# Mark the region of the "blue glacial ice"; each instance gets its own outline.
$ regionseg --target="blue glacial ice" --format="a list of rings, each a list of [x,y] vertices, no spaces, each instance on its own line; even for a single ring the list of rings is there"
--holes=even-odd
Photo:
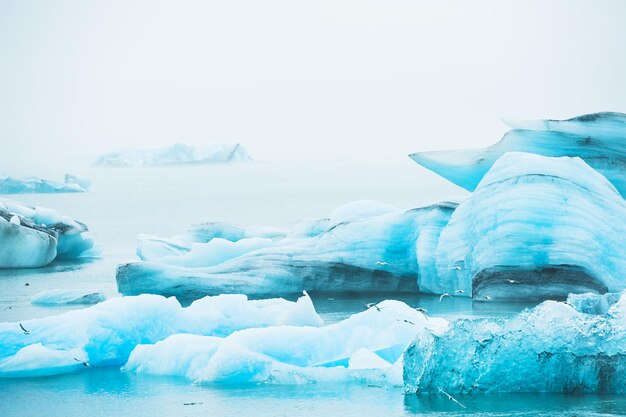
[[[94,245],[93,241],[86,233],[88,229],[86,225],[47,208],[27,206],[12,200],[0,199],[0,252],[0,268],[28,268],[44,266],[56,259],[74,259],[97,256],[98,250]]]
[[[77,185],[83,189],[83,190],[88,191],[91,186],[91,180],[86,177],[73,174],[66,173],[64,177],[64,180],[65,184],[73,184]]]
[[[308,296],[303,296],[296,302],[279,299],[249,301],[244,295],[225,295],[200,299],[184,309],[176,299],[153,295],[113,298],[82,310],[75,310],[59,315],[13,323],[0,323],[0,377],[23,377],[49,375],[76,371],[84,368],[83,361],[94,367],[121,366],[125,364],[130,354],[138,344],[151,344],[180,333],[219,337],[225,337],[238,330],[254,327],[281,326],[318,326],[322,324]]]
[[[74,180],[75,176],[65,177],[65,183],[43,179],[35,177],[30,177],[16,178],[0,174],[0,194],[14,194],[37,193],[60,193],[83,192],[87,191],[88,187],[84,187],[86,184],[84,180],[80,181]]]
[[[597,113],[565,120],[507,121],[512,128],[498,143],[484,149],[421,152],[409,155],[414,161],[469,191],[473,191],[498,158],[507,152],[525,152],[554,157],[565,156],[578,156],[593,168],[601,173],[615,186],[622,196],[626,198],[626,115],[619,113]]]
[[[624,293],[607,293],[603,294],[587,293],[580,294],[569,294],[565,302],[577,311],[588,314],[594,314],[599,315],[606,314],[612,306],[618,302],[623,294]]]
[[[42,305],[71,305],[92,304],[96,304],[105,300],[106,298],[102,292],[98,291],[70,290],[58,289],[39,292],[31,297],[31,304]]]
[[[141,344],[134,349],[124,369],[139,373],[183,376],[194,382],[228,384],[258,383],[293,384],[317,382],[354,382],[370,384],[402,385],[402,354],[417,332],[429,331],[439,335],[448,327],[444,319],[427,318],[421,313],[401,302],[387,300],[361,313],[356,314],[341,322],[321,327],[303,326],[275,326],[242,330],[225,337],[200,336],[187,334],[177,334],[154,344]]]
[[[620,291],[626,287],[626,259],[623,255],[624,236],[626,236],[626,202],[609,181],[579,158],[560,157],[554,158],[524,153],[507,153],[498,160],[480,182],[473,194],[459,205],[441,232],[435,253],[437,272],[432,282],[420,281],[420,289],[439,293],[459,288],[473,294],[474,299],[515,299],[526,298],[545,299],[564,298],[570,293]]]
[[[437,393],[441,389],[452,394],[529,392],[574,393],[626,393],[626,386],[623,382],[626,378],[626,296],[622,296],[604,315],[598,315],[581,313],[566,303],[548,301],[511,319],[463,319],[451,322],[447,331],[437,334],[430,334],[426,331],[419,334],[406,352],[404,358],[404,377],[405,391],[409,393]]]
[[[118,266],[116,274],[119,292],[128,295],[134,295],[146,292],[190,298],[223,293],[243,293],[255,295],[298,293],[303,290],[313,291],[387,292],[391,291],[414,292],[418,290],[419,277],[436,273],[434,253],[439,233],[456,206],[455,202],[408,210],[403,210],[370,201],[357,201],[336,209],[328,219],[310,220],[299,223],[291,233],[273,229],[255,227],[246,228],[216,223],[205,224],[207,230],[197,227],[188,233],[171,239],[147,238],[141,239],[138,246],[138,255],[144,260]]]
[[[252,160],[247,151],[244,147],[237,143],[233,144],[225,143],[209,143],[199,146],[195,146],[184,144],[176,144],[166,147],[143,149],[128,149],[104,154],[98,157],[93,165],[107,167],[132,167],[157,165],[194,164],[229,163],[242,162],[251,162]]]

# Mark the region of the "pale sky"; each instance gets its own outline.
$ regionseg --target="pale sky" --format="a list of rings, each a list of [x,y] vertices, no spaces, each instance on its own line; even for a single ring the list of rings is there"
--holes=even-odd
[[[218,1],[0,0],[0,173],[64,158],[92,158],[98,153],[122,148],[219,141],[243,143],[257,160],[279,160],[398,157],[420,150],[484,146],[497,141],[506,130],[499,118],[559,118],[597,111],[626,111],[626,1],[492,1],[446,0]]]

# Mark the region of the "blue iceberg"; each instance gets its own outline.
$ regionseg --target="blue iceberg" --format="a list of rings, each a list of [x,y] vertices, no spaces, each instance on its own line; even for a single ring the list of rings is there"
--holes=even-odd
[[[623,255],[624,236],[626,236],[626,202],[609,181],[579,158],[554,158],[524,153],[507,153],[498,160],[484,177],[471,196],[459,205],[440,234],[435,254],[437,271],[431,282],[420,281],[420,289],[438,293],[460,289],[472,294],[475,299],[564,299],[570,293],[620,291],[626,287],[626,259]]]
[[[473,191],[498,158],[508,152],[524,152],[553,157],[568,156],[582,158],[586,163],[606,177],[617,189],[623,197],[626,196],[626,114],[605,112],[581,116],[566,120],[509,121],[508,124],[513,128],[496,144],[484,149],[421,152],[409,155],[414,161],[469,191]]]
[[[93,165],[107,167],[132,167],[162,165],[189,164],[202,164],[248,162],[253,161],[246,149],[238,143],[233,144],[225,143],[209,143],[201,146],[195,146],[184,144],[176,144],[166,147],[146,149],[130,149],[103,154],[97,158]]]
[[[419,277],[436,273],[434,254],[438,235],[456,207],[456,203],[446,203],[410,210],[402,210],[369,200],[350,203],[335,210],[330,218],[300,223],[289,233],[267,228],[245,228],[213,223],[208,224],[208,229],[196,228],[187,234],[170,239],[146,238],[139,241],[138,254],[144,260],[118,266],[116,275],[119,291],[127,296],[146,292],[190,298],[223,293],[241,293],[258,295],[297,293],[301,291],[395,292],[414,292],[419,290]]]
[[[421,332],[404,354],[404,384],[406,393],[425,393],[436,394],[441,390],[454,394],[495,393],[609,393],[626,394],[626,387],[623,382],[626,378],[626,297],[622,296],[604,315],[594,315],[578,312],[568,304],[552,301],[548,301],[511,319],[463,319],[452,322],[445,332],[437,334],[427,331]]]
[[[154,343],[178,333],[223,337],[241,329],[279,325],[316,326],[323,324],[307,295],[295,302],[279,299],[249,301],[244,295],[227,295],[200,299],[184,309],[176,299],[152,295],[143,295],[136,297],[113,298],[82,310],[75,310],[59,315],[13,323],[0,323],[0,377],[26,377],[48,375],[71,372],[87,368],[83,363],[93,367],[121,366],[125,364],[130,354],[137,345]]]
[[[47,208],[27,206],[12,200],[0,199],[0,264],[0,268],[31,268],[44,266],[56,259],[77,259],[97,256],[99,251],[94,245],[93,241],[87,234],[88,229],[86,225]]]
[[[37,193],[62,193],[83,192],[87,191],[85,180],[79,181],[76,179],[79,177],[65,175],[65,183],[43,179],[35,177],[31,177],[17,178],[6,175],[0,175],[0,194],[14,194]]]

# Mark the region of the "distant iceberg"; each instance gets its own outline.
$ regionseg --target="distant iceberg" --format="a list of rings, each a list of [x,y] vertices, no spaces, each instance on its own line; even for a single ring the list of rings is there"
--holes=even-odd
[[[106,298],[102,292],[98,291],[68,290],[58,289],[60,290],[49,290],[38,293],[31,297],[31,304],[40,305],[81,305],[96,304],[105,300]]]
[[[576,117],[568,120],[506,121],[513,128],[496,144],[484,149],[460,150],[421,152],[409,155],[414,161],[469,191],[473,191],[498,158],[507,152],[524,152],[553,157],[566,156],[582,158],[586,163],[606,177],[617,189],[626,198],[626,114],[606,112]]]
[[[499,393],[597,393],[626,394],[626,296],[622,296],[604,315],[585,314],[564,303],[548,301],[511,319],[464,319],[451,322],[447,331],[436,334],[425,331],[418,335],[404,355],[404,383],[406,393],[438,394],[442,390],[454,394]]]
[[[44,266],[56,259],[76,259],[96,256],[99,252],[94,246],[94,241],[85,233],[89,230],[86,225],[47,208],[27,206],[12,200],[0,199],[0,268],[32,268]]]
[[[209,143],[201,146],[195,146],[184,144],[175,144],[167,147],[144,149],[130,149],[103,154],[93,164],[97,166],[114,167],[131,167],[161,165],[188,164],[203,164],[245,162],[251,162],[252,160],[245,148],[239,144],[215,143]]]
[[[0,194],[15,194],[38,193],[60,193],[85,192],[89,187],[85,179],[78,181],[78,177],[66,174],[64,183],[47,180],[35,177],[31,177],[17,178],[6,175],[0,174]]]
[[[247,227],[216,223],[211,223],[195,228],[187,234],[168,239],[145,237],[138,243],[138,254],[143,261],[118,266],[116,275],[119,291],[126,295],[153,293],[191,298],[224,293],[244,293],[257,296],[262,295],[297,293],[303,291],[396,292],[417,292],[419,277],[436,274],[434,253],[438,235],[456,207],[456,203],[447,203],[410,210],[404,210],[370,201],[357,201],[336,209],[329,219],[301,222],[291,233],[271,228]]]

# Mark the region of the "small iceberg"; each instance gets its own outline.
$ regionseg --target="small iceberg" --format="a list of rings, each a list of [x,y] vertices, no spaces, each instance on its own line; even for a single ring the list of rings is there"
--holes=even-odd
[[[64,183],[60,182],[42,179],[35,177],[30,177],[16,178],[0,174],[0,194],[15,194],[38,193],[61,193],[84,192],[88,190],[89,186],[86,179],[78,179],[79,177],[66,174]]]
[[[34,268],[44,266],[56,259],[63,260],[86,258],[97,256],[100,252],[94,245],[93,240],[87,235],[88,227],[84,224],[47,208],[27,206],[12,200],[0,199],[0,268]]]
[[[131,167],[165,165],[186,164],[244,163],[253,161],[246,149],[238,143],[233,144],[223,143],[209,143],[201,146],[195,146],[184,144],[176,144],[166,147],[143,149],[130,149],[107,153],[98,157],[94,164],[95,166],[112,167]]]
[[[83,305],[96,304],[105,300],[106,298],[102,292],[98,291],[68,290],[50,290],[41,292],[31,297],[31,304],[40,305]]]

